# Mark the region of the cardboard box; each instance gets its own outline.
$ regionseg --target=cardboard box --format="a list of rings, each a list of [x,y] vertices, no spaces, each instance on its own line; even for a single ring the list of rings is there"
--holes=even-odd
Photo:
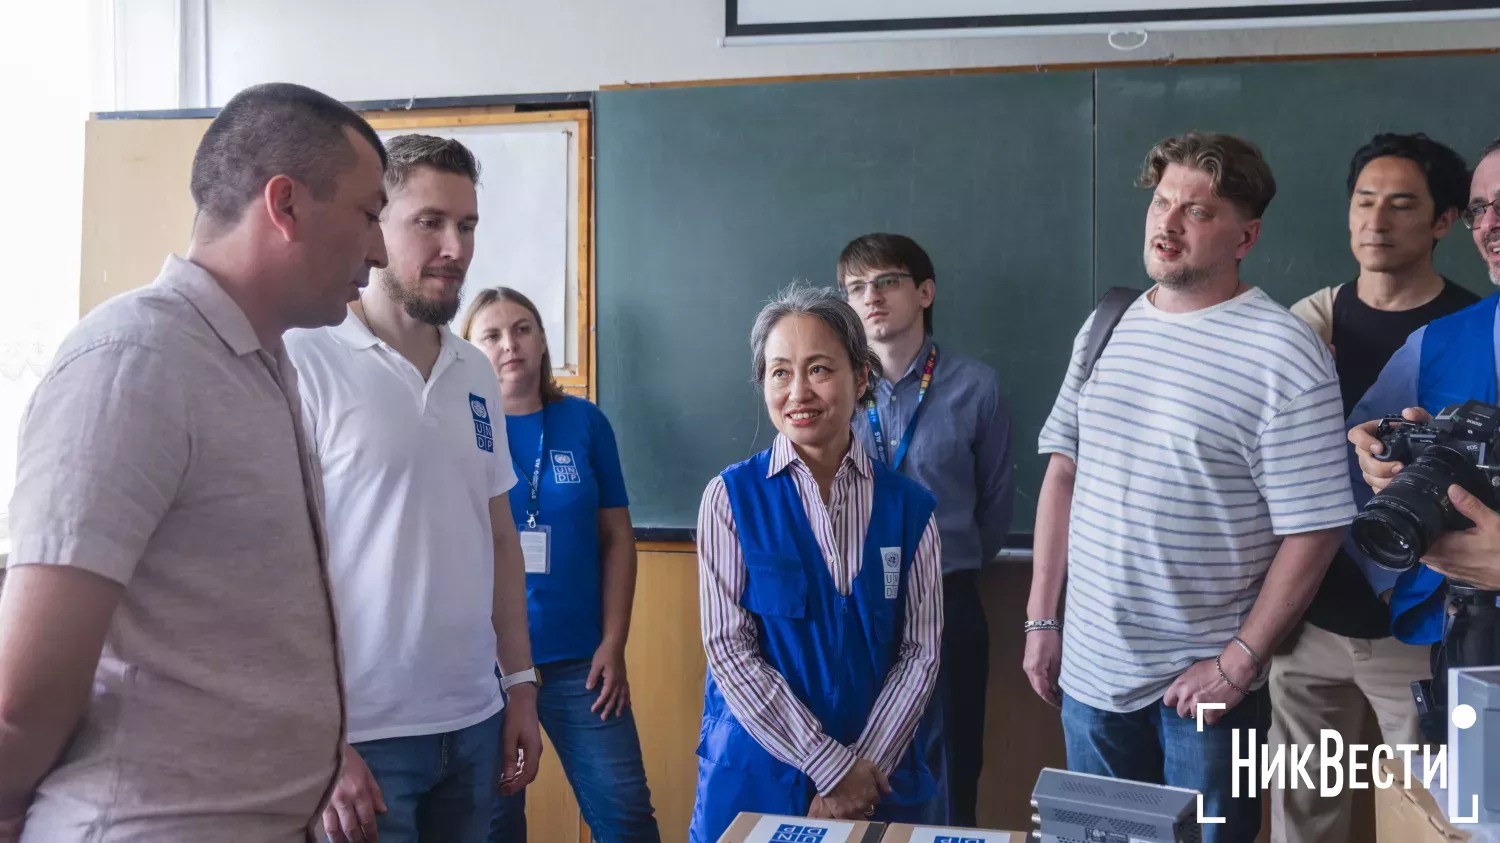
[[[890,824],[887,829],[880,843],[1026,843],[1028,838],[1026,833],[989,830],[954,828],[944,828],[898,824]]]
[[[816,820],[804,817],[769,815],[754,813],[741,813],[720,838],[718,843],[879,843],[886,827],[881,823]]]
[[[1471,835],[1448,822],[1445,812],[1435,797],[1415,775],[1412,780],[1410,789],[1404,788],[1405,772],[1404,765],[1400,759],[1382,758],[1381,770],[1392,778],[1392,785],[1387,788],[1374,787],[1377,843],[1458,843],[1471,840]]]

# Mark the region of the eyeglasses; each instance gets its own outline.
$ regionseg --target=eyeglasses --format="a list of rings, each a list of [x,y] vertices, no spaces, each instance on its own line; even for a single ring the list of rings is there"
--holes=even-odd
[[[841,291],[844,299],[854,299],[863,298],[869,288],[873,287],[878,292],[886,292],[896,287],[904,279],[913,279],[912,275],[905,273],[889,273],[878,276],[870,282],[860,281],[853,281],[844,285]]]
[[[1461,213],[1460,218],[1465,227],[1470,230],[1474,230],[1490,209],[1494,208],[1500,214],[1500,198],[1489,202],[1478,202],[1468,205]]]

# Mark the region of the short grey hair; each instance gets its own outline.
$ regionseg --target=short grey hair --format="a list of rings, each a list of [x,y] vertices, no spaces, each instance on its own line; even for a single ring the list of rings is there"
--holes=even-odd
[[[793,315],[808,315],[819,319],[833,332],[845,350],[856,373],[863,366],[868,366],[870,374],[864,395],[855,396],[859,402],[869,397],[872,381],[881,374],[880,362],[871,349],[860,318],[839,292],[830,288],[819,288],[801,284],[794,284],[780,292],[765,305],[756,317],[750,336],[753,381],[758,386],[763,386],[766,374],[765,347],[771,332],[783,318]]]

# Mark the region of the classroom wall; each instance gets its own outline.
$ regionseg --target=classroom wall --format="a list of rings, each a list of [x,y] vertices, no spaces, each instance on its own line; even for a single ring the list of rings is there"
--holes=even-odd
[[[624,83],[928,69],[1256,55],[1451,50],[1500,46],[1500,21],[1157,33],[1139,50],[1124,53],[1109,47],[1103,35],[1039,36],[788,46],[718,47],[724,24],[724,0],[429,0],[418,14],[414,4],[397,0],[98,0],[118,18],[114,50],[100,50],[101,72],[96,111],[218,106],[245,85],[276,79],[309,84],[345,100],[580,91]],[[180,29],[187,41],[181,52],[170,49]]]

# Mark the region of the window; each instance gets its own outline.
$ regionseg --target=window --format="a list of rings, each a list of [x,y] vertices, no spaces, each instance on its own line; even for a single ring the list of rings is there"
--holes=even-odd
[[[76,321],[78,309],[84,138],[94,61],[89,49],[91,37],[88,0],[60,0],[46,3],[8,4],[0,15],[0,77],[7,80],[8,99],[0,137],[0,161],[5,162],[8,200],[0,204],[0,254],[7,258],[0,276],[0,558],[10,550],[8,512],[15,479],[16,436],[24,409],[61,338]]]

